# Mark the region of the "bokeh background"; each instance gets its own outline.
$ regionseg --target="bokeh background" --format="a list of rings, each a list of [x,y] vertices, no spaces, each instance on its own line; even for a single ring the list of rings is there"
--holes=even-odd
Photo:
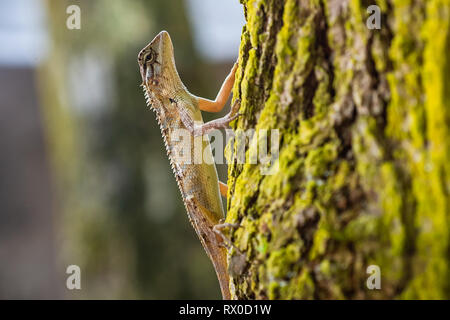
[[[136,59],[138,52],[161,30],[168,30],[174,43],[177,66],[182,79],[192,93],[213,99],[237,57],[241,30],[244,23],[242,8],[237,0],[80,0],[74,1],[48,0],[2,0],[0,7],[0,298],[125,299],[173,299],[220,298],[220,290],[212,267],[189,223],[165,153],[160,132],[152,112],[145,106]],[[81,290],[67,290],[66,285],[66,267],[73,264],[81,268]],[[81,8],[81,30],[70,30],[66,27],[67,7],[74,4]],[[218,173],[224,181],[227,168],[221,165]],[[220,115],[204,115],[205,121],[223,115],[226,111]]]

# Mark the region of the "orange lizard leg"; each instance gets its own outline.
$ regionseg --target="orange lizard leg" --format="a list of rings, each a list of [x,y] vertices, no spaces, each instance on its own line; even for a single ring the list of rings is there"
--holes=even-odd
[[[219,189],[221,194],[225,199],[227,196],[228,188],[227,184],[223,183],[224,182],[219,181]]]
[[[235,63],[230,73],[226,78],[215,100],[213,101],[208,99],[200,98],[199,96],[198,101],[199,109],[203,111],[212,112],[220,112],[224,107],[227,101],[232,89],[235,79],[235,73],[239,64]]]

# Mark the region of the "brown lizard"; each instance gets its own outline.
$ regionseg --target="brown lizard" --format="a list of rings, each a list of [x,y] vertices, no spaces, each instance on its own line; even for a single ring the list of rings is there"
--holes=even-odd
[[[166,31],[162,31],[145,47],[138,53],[138,62],[147,104],[155,112],[161,131],[171,166],[177,181],[189,219],[195,230],[206,252],[213,264],[219,281],[223,298],[230,299],[229,278],[227,267],[227,251],[222,238],[212,229],[225,217],[220,194],[227,195],[227,186],[219,182],[215,165],[212,159],[212,153],[209,140],[203,139],[203,135],[214,129],[227,127],[238,115],[239,101],[235,101],[230,112],[224,117],[203,124],[201,111],[218,112],[222,110],[230,94],[234,82],[237,63],[225,80],[214,102],[213,101],[192,95],[183,84],[176,69],[172,42],[169,35]],[[203,162],[197,163],[194,159],[194,145],[200,145],[203,158]],[[189,134],[180,136],[180,130],[184,130]]]

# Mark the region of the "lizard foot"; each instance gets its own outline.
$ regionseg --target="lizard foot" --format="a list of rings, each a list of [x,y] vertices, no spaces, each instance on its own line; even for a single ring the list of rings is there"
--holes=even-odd
[[[240,251],[231,241],[228,237],[223,234],[222,230],[228,228],[232,228],[234,229],[240,227],[240,224],[224,223],[222,218],[220,222],[219,220],[219,224],[214,225],[213,230],[213,231],[221,237],[223,241],[222,245],[226,247],[228,249],[233,248],[238,252],[240,253]]]

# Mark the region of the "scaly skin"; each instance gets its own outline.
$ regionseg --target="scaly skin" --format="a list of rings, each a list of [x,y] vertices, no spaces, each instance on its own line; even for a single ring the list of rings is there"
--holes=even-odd
[[[219,280],[223,298],[230,299],[229,282],[229,277],[227,269],[227,249],[223,246],[222,239],[213,231],[213,227],[225,216],[219,190],[219,181],[208,138],[203,139],[203,134],[213,129],[223,127],[235,118],[236,108],[223,118],[204,124],[199,106],[199,101],[207,101],[191,94],[182,83],[175,66],[172,43],[168,32],[162,31],[144,48],[140,52],[138,56],[138,62],[142,79],[142,85],[147,103],[155,113],[160,126],[169,159],[188,214],[189,219],[214,267]],[[202,145],[203,148],[194,154],[194,145]],[[180,134],[180,129],[184,129],[184,136]],[[185,156],[180,156],[182,149]],[[201,162],[195,160],[204,158]]]

